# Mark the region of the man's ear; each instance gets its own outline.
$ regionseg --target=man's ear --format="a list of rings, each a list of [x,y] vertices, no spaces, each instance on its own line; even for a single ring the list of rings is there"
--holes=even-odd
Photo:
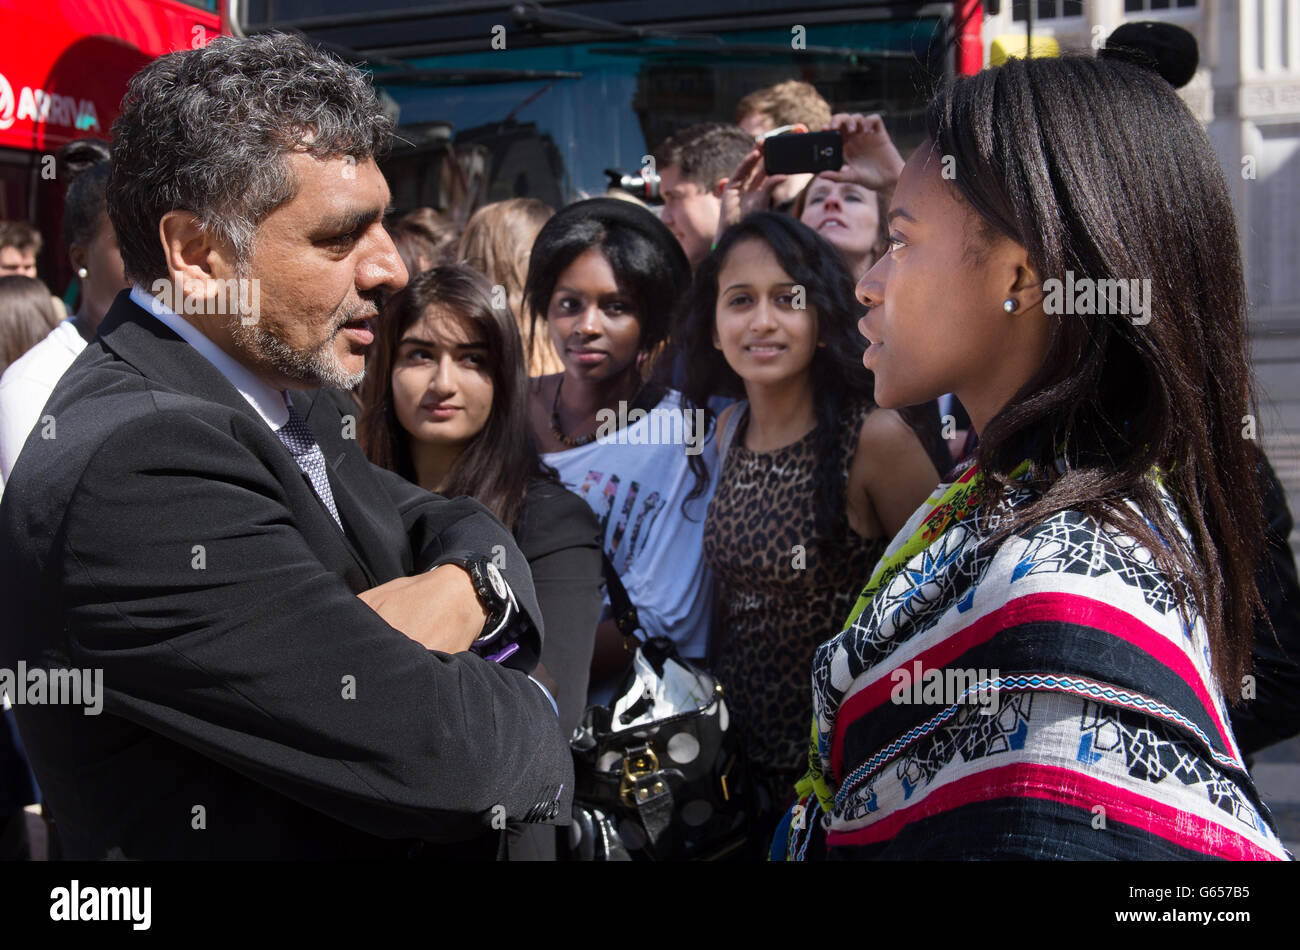
[[[172,210],[164,214],[159,223],[159,233],[169,274],[179,286],[171,289],[166,300],[183,301],[186,314],[217,313],[211,304],[225,300],[222,282],[236,275],[235,255],[229,243],[218,239],[210,230],[203,228],[197,217],[188,211]]]

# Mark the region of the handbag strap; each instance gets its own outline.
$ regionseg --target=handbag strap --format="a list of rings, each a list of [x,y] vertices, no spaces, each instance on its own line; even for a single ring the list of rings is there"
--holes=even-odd
[[[638,613],[609,557],[602,549],[602,570],[608,593],[613,617],[617,628],[624,638],[624,644],[629,651],[642,639],[636,635],[641,628]]]
[[[643,639],[636,634],[641,627],[637,611],[608,555],[602,550],[602,570],[609,598],[613,618],[618,629],[624,638],[625,646],[630,650]],[[736,403],[721,434],[719,444],[719,467],[725,457],[735,433],[743,411],[747,408],[747,401],[743,399]]]

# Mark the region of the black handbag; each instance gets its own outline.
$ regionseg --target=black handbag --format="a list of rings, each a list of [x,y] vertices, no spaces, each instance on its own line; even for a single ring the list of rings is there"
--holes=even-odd
[[[681,657],[672,641],[663,637],[641,638],[638,616],[615,570],[606,557],[604,572],[615,622],[634,661],[609,706],[589,706],[571,740],[576,776],[574,823],[570,830],[570,858],[578,860],[714,860],[737,852],[745,845],[751,805],[742,748],[728,713],[721,685],[707,669]]]

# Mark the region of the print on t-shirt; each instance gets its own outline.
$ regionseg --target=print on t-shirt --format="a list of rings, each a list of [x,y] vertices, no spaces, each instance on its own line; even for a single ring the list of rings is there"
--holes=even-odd
[[[610,535],[609,526],[621,486],[620,476],[611,473],[607,478],[601,471],[589,470],[578,490],[599,517],[601,532],[606,540],[606,553],[613,562],[619,549],[632,514],[636,514],[625,555],[624,570],[630,567],[636,555],[643,549],[663,504],[660,493],[654,490],[637,505],[640,486],[636,480],[629,482],[619,510],[619,517]],[[592,504],[592,495],[601,499],[601,504]]]

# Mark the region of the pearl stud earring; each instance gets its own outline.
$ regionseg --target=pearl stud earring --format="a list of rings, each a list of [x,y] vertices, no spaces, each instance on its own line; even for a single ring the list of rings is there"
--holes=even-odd
[[[1005,312],[1010,313],[1014,312],[1017,306],[1016,300],[1009,298],[1003,302],[1003,308]]]
[[[79,278],[84,280],[88,275],[87,269],[83,266],[77,270],[77,275]]]

